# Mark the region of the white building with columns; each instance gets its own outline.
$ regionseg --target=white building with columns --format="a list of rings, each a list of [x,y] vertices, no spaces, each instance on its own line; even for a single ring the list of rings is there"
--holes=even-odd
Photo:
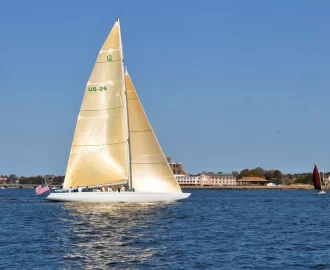
[[[200,175],[175,175],[177,181],[179,185],[184,185],[203,186],[236,186],[236,177],[230,174],[222,174],[208,173],[204,173]]]

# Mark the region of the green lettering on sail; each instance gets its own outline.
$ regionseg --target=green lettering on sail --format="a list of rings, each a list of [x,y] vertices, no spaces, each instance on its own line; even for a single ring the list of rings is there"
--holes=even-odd
[[[112,62],[112,55],[107,55],[107,60],[108,62]]]
[[[107,87],[105,86],[101,86],[100,88],[94,87],[88,87],[88,91],[92,92],[92,91],[96,92],[94,91],[106,91],[107,89]]]

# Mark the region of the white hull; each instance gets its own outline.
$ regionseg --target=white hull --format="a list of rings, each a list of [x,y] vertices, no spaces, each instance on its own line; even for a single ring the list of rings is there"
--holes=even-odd
[[[72,192],[70,193],[51,193],[46,199],[51,201],[64,202],[76,202],[99,203],[118,203],[122,202],[129,203],[139,203],[162,202],[172,202],[182,200],[187,198],[192,194],[188,193],[174,192],[163,193],[141,192],[78,192]]]
[[[321,190],[316,194],[321,195],[323,195],[327,193],[323,190]]]

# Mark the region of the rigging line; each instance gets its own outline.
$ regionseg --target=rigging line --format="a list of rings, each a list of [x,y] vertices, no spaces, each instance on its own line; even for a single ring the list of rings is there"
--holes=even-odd
[[[123,182],[106,183],[108,184],[93,185],[87,187],[92,188],[97,187],[101,187],[105,186],[104,187],[108,186],[112,187],[110,186],[116,186],[120,185],[127,184],[127,180],[125,179],[120,179],[118,180]],[[84,188],[83,185],[82,187]]]

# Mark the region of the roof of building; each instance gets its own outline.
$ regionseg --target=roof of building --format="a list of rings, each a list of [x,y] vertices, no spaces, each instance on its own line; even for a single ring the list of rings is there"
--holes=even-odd
[[[222,174],[214,173],[203,173],[204,175],[212,177],[235,177],[231,174],[226,174],[220,173]]]
[[[203,174],[197,175],[181,174],[175,174],[175,177],[186,178],[194,178],[203,177],[203,175],[204,175],[212,179],[213,178],[227,178],[225,179],[231,178],[235,178],[236,180],[236,177],[230,174]]]
[[[236,181],[243,182],[267,182],[269,181],[263,178],[257,177],[244,177]]]

